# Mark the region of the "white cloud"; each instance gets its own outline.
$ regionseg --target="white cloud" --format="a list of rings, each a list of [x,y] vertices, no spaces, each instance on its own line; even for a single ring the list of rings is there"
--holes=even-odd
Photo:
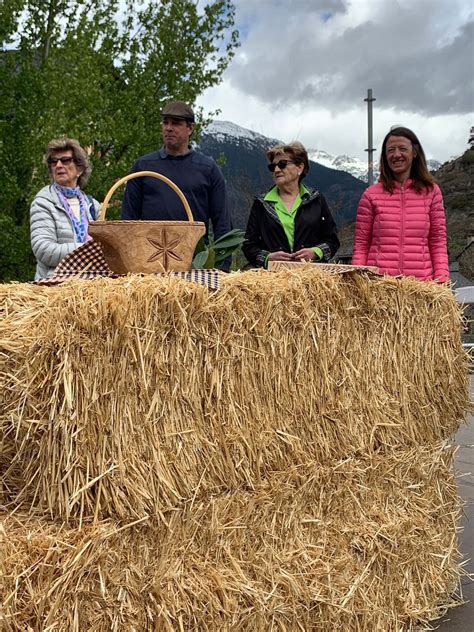
[[[209,110],[222,108],[222,118],[267,135],[287,140],[297,138],[309,147],[323,149],[334,154],[346,153],[364,159],[367,140],[366,90],[374,89],[374,145],[379,145],[388,128],[394,123],[403,122],[417,133],[429,157],[446,160],[465,151],[474,110],[474,13],[472,3],[464,0],[401,0],[390,2],[382,0],[259,0],[237,0],[237,25],[242,31],[242,46],[226,73],[222,85],[207,92],[198,103]]]

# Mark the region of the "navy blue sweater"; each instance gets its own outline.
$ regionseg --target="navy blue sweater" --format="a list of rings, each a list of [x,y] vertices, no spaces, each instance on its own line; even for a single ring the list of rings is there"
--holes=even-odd
[[[231,230],[231,220],[227,201],[225,181],[219,168],[213,159],[201,153],[192,150],[188,154],[180,156],[170,156],[163,148],[157,151],[139,158],[132,167],[131,173],[146,170],[157,172],[172,180],[183,192],[191,208],[195,221],[205,222],[207,230],[211,219],[215,239]],[[123,201],[121,217],[125,220],[143,219],[148,220],[186,220],[187,216],[178,195],[164,182],[152,177],[146,176],[128,181]]]

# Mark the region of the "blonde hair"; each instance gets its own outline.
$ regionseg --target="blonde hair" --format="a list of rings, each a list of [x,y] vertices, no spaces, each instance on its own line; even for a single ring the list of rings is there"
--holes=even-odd
[[[298,181],[301,181],[307,174],[309,170],[309,161],[307,152],[303,144],[297,141],[294,141],[288,144],[279,144],[274,146],[267,150],[266,155],[269,162],[272,163],[277,155],[285,153],[289,155],[294,162],[299,165],[303,165],[303,170]]]

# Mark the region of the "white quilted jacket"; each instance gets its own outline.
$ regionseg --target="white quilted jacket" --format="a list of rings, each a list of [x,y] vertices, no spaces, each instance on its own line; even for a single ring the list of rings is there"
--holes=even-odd
[[[71,219],[61,203],[57,194],[52,185],[43,187],[34,198],[30,208],[30,229],[32,250],[37,260],[37,268],[34,280],[51,276],[54,269],[64,257],[80,245],[76,240]],[[99,206],[97,201],[93,199],[94,212],[96,217]],[[88,220],[92,219],[88,209]]]

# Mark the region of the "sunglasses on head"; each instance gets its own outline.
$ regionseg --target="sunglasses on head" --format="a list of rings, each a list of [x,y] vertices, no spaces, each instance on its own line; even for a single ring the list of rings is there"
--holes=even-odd
[[[66,157],[49,157],[47,161],[48,165],[55,165],[59,162],[66,165],[70,164],[71,162],[75,160],[74,157],[68,156],[64,156]]]
[[[295,161],[282,159],[275,163],[271,163],[267,165],[270,172],[274,172],[277,166],[280,170],[284,170],[287,166],[289,164],[297,164],[294,162]]]

